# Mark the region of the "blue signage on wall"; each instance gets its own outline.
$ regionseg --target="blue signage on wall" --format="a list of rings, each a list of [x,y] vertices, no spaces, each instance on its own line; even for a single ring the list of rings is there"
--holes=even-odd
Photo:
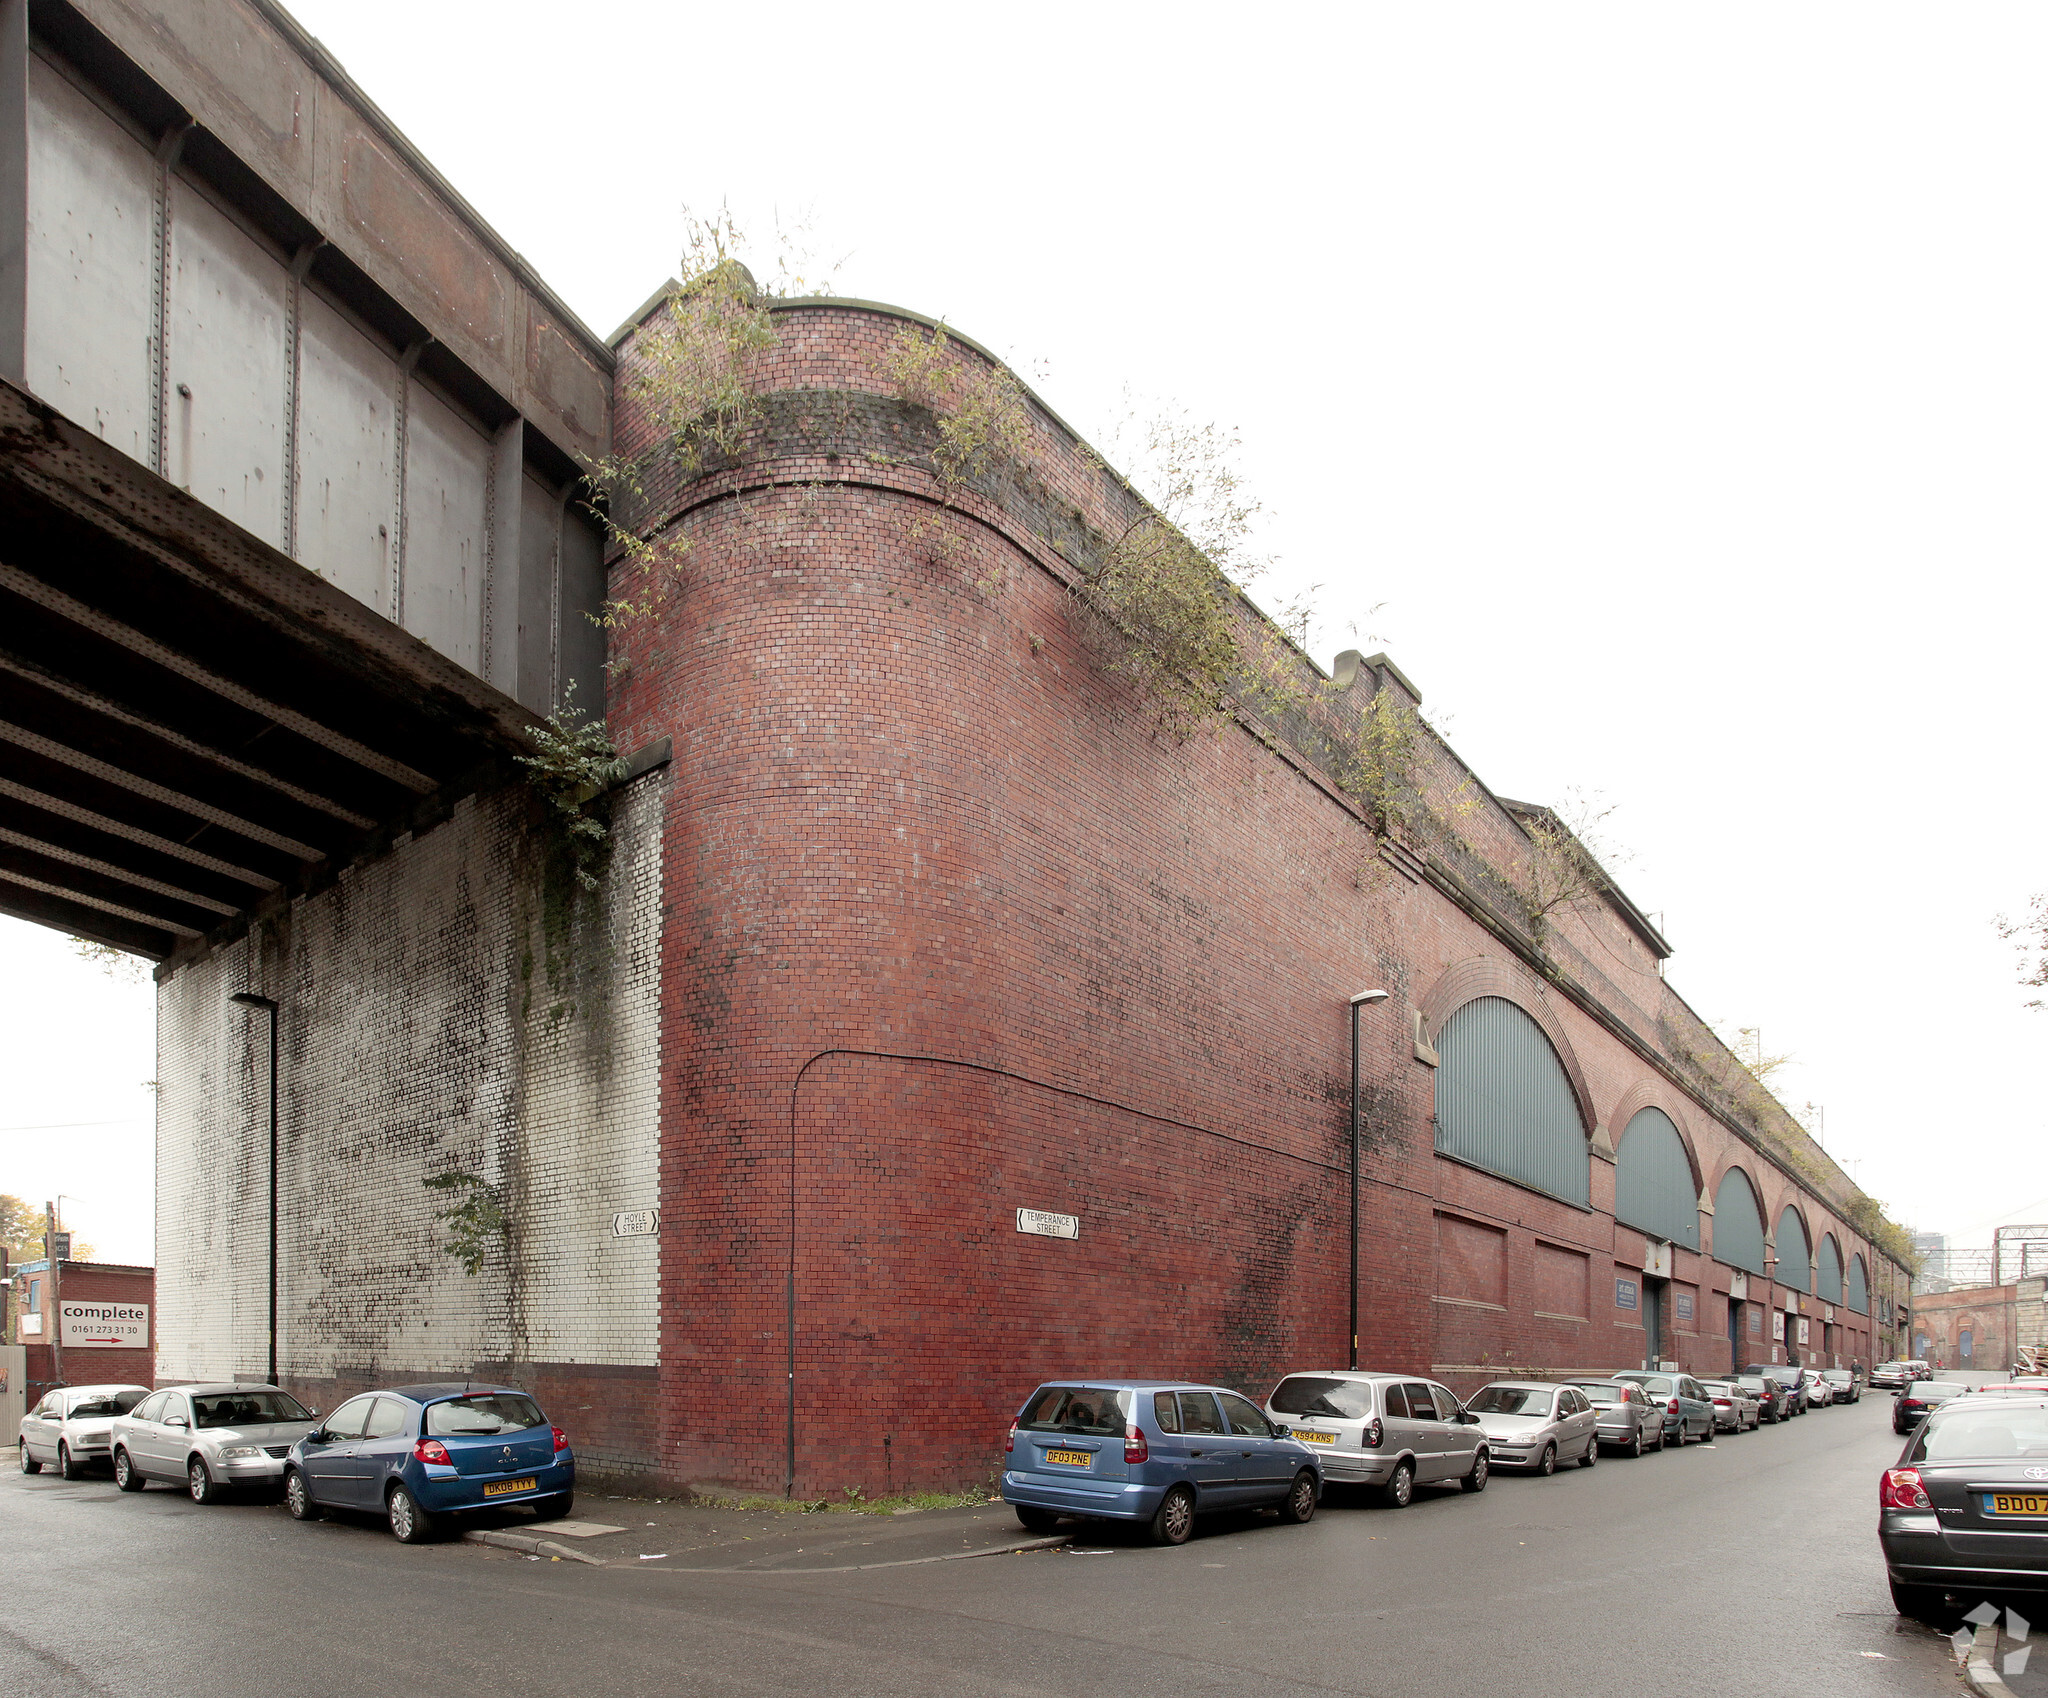
[[[1616,1307],[1624,1309],[1635,1310],[1639,1307],[1638,1298],[1638,1286],[1635,1280],[1617,1277],[1616,1284]]]
[[[1694,1299],[1692,1294],[1681,1292],[1674,1295],[1675,1315],[1678,1320],[1691,1320],[1694,1316]]]

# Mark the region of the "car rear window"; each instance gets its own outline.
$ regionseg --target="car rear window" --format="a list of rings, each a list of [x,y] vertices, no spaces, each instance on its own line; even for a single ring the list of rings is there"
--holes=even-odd
[[[70,1417],[108,1416],[125,1415],[151,1394],[146,1387],[107,1394],[100,1394],[82,1398],[70,1405],[69,1412]]]
[[[1969,1386],[1960,1383],[1930,1381],[1922,1383],[1913,1395],[1921,1400],[1942,1399],[1965,1394],[1970,1390]]]
[[[1275,1389],[1270,1400],[1271,1408],[1282,1414],[1363,1420],[1372,1416],[1370,1384],[1331,1378],[1297,1375],[1283,1380]]]
[[[1546,1415],[1550,1414],[1552,1393],[1547,1390],[1501,1386],[1489,1386],[1480,1390],[1466,1405],[1469,1411],[1479,1414],[1524,1415]]]
[[[1676,1388],[1673,1380],[1670,1376],[1647,1375],[1633,1375],[1628,1377],[1634,1382],[1641,1385],[1652,1394],[1658,1396],[1669,1396],[1675,1394]]]
[[[426,1432],[434,1436],[490,1436],[502,1432],[528,1429],[544,1424],[544,1418],[535,1401],[520,1393],[479,1393],[433,1403],[426,1410]]]
[[[1131,1393],[1124,1389],[1086,1386],[1056,1386],[1043,1386],[1031,1396],[1017,1422],[1021,1429],[1040,1431],[1067,1431],[1107,1436],[1123,1434],[1130,1417]]]
[[[2034,1408],[1991,1407],[1987,1408],[1960,1408],[1931,1416],[1916,1446],[1920,1459],[1931,1461],[1962,1459],[2048,1458],[2048,1409]]]

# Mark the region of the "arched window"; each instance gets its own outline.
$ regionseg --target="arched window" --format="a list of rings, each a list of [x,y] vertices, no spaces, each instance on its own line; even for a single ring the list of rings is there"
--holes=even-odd
[[[1741,1168],[1731,1168],[1717,1187],[1712,1242],[1713,1256],[1722,1263],[1760,1275],[1765,1272],[1764,1233],[1760,1207],[1751,1181]]]
[[[1777,1283],[1802,1291],[1810,1290],[1811,1283],[1811,1265],[1809,1245],[1803,1221],[1795,1208],[1789,1204],[1781,1213],[1776,1234],[1777,1268],[1775,1276]]]
[[[1852,1254],[1847,1272],[1846,1287],[1846,1305],[1852,1312],[1868,1315],[1870,1310],[1866,1266],[1860,1254]]]
[[[1615,1218],[1646,1233],[1698,1251],[1700,1244],[1698,1198],[1691,1166],[1676,1126],[1660,1109],[1647,1106],[1632,1117],[1624,1131],[1617,1153]]]
[[[1823,1302],[1840,1305],[1843,1301],[1843,1272],[1839,1249],[1832,1233],[1824,1233],[1816,1252],[1815,1263],[1817,1276],[1815,1295]]]
[[[1585,1207],[1590,1199],[1589,1154],[1577,1102],[1564,1067],[1543,1031],[1523,1010],[1502,997],[1480,997],[1454,1011],[1434,1040],[1440,1059],[1435,1078],[1435,1147],[1439,1152]]]

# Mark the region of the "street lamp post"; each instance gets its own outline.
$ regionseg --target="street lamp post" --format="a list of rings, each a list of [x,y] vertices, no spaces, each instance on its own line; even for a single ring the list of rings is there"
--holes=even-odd
[[[279,1165],[279,1107],[278,1002],[247,991],[232,993],[231,1002],[267,1012],[269,1024],[268,1191],[268,1384],[278,1384],[278,1187]]]
[[[1350,1052],[1351,1070],[1350,1093],[1349,1230],[1349,1368],[1358,1368],[1359,1318],[1360,1143],[1360,1011],[1363,1006],[1386,1000],[1389,992],[1375,989],[1360,992],[1350,998]]]

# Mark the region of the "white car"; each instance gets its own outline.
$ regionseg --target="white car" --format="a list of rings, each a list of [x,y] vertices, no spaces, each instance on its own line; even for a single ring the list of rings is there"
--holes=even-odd
[[[1825,1407],[1831,1405],[1834,1400],[1833,1388],[1825,1378],[1818,1373],[1813,1373],[1808,1382],[1808,1399],[1810,1408]]]
[[[227,1488],[254,1487],[276,1492],[282,1485],[291,1447],[312,1429],[316,1417],[287,1392],[262,1384],[226,1383],[179,1386],[155,1393],[114,1423],[112,1459],[116,1484],[125,1492],[142,1491],[151,1479],[182,1484],[196,1503],[213,1503]]]
[[[81,1478],[86,1467],[109,1462],[112,1423],[150,1395],[150,1387],[128,1384],[72,1386],[52,1390],[22,1419],[18,1435],[20,1470],[25,1474],[39,1474],[45,1466],[55,1467],[67,1481]]]

